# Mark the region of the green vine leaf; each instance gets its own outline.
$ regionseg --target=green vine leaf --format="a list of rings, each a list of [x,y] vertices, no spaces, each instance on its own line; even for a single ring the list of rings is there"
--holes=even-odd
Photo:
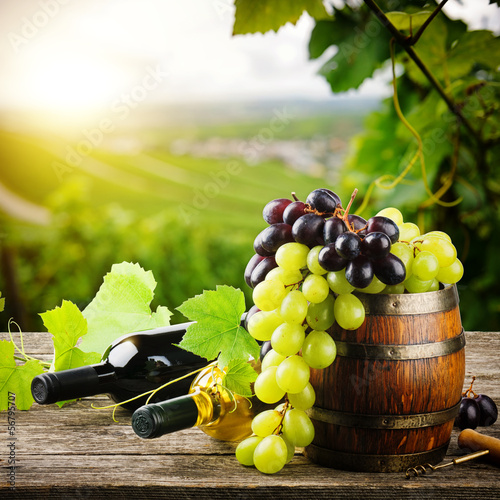
[[[412,30],[414,34],[425,22],[428,18],[431,13],[430,11],[422,11],[414,13],[410,13],[395,11],[386,13],[386,16],[393,25],[400,31],[408,31]]]
[[[253,394],[250,383],[255,382],[257,377],[257,373],[253,367],[245,360],[231,360],[226,371],[225,371],[222,384],[229,390],[242,396],[250,398]]]

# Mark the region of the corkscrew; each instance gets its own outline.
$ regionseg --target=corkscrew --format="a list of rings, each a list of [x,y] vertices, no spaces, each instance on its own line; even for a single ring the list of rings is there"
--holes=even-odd
[[[428,463],[409,468],[406,471],[406,478],[414,477],[418,477],[424,475],[428,473],[432,473],[438,469],[450,466],[458,465],[465,462],[475,459],[488,454],[490,450],[482,450],[460,457],[456,458],[451,461],[447,463],[434,466]]]

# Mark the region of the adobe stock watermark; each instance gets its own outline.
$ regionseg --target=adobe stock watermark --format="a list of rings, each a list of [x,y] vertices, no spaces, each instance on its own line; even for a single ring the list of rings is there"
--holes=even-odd
[[[8,39],[14,52],[17,53],[24,47],[44,29],[49,24],[51,20],[59,14],[61,7],[71,2],[71,0],[39,0],[38,4],[39,8],[34,14],[29,17],[25,16],[21,18],[21,24],[17,33],[12,31],[7,34]]]
[[[110,113],[104,117],[92,128],[82,130],[82,137],[75,146],[67,145],[64,158],[64,162],[56,161],[52,162],[52,167],[59,181],[62,182],[65,175],[72,172],[81,165],[82,161],[92,153],[94,149],[100,146],[107,135],[115,131],[119,123],[125,121],[129,116],[132,110],[138,107],[140,103],[144,102],[150,93],[156,89],[165,79],[170,73],[157,65],[155,68],[148,66],[140,82],[128,91],[123,93],[110,105]]]
[[[190,223],[192,219],[198,217],[201,211],[206,209],[214,198],[215,198],[230,185],[232,179],[242,173],[245,167],[255,163],[259,156],[259,152],[275,139],[276,135],[285,129],[295,117],[285,106],[281,109],[277,109],[273,110],[273,114],[266,127],[262,127],[249,141],[243,141],[239,149],[239,155],[243,158],[240,160],[231,160],[227,162],[224,169],[209,173],[210,180],[205,183],[202,188],[198,188],[194,189],[193,197],[189,205],[183,204],[179,207],[179,217],[186,223]]]

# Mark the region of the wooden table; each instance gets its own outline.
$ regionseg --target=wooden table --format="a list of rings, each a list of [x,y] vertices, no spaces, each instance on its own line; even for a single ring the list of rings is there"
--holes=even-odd
[[[330,469],[318,466],[299,454],[278,474],[267,476],[238,464],[234,456],[234,445],[213,440],[197,429],[191,429],[153,440],[142,440],[135,435],[130,426],[130,414],[124,410],[117,411],[118,423],[112,421],[111,410],[92,410],[91,402],[104,405],[109,401],[104,396],[80,401],[60,409],[56,405],[42,406],[34,404],[29,411],[16,411],[15,490],[9,490],[7,462],[9,439],[7,433],[7,412],[0,413],[1,429],[0,463],[1,467],[0,498],[44,499],[103,498],[176,499],[253,499],[298,498],[331,499],[342,498],[387,499],[392,498],[407,499],[438,498],[442,500],[462,498],[500,499],[500,469],[485,462],[476,461],[445,469],[417,479],[406,479],[404,473],[356,473]],[[467,387],[473,374],[477,377],[475,384],[477,390],[490,396],[500,405],[500,333],[468,332],[466,382]],[[28,353],[41,359],[50,359],[51,337],[46,333],[27,333],[24,337]],[[456,445],[458,432],[454,431],[446,461],[464,453]],[[500,421],[492,426],[480,429],[483,433],[500,438]],[[9,337],[5,334],[0,334],[1,340]]]

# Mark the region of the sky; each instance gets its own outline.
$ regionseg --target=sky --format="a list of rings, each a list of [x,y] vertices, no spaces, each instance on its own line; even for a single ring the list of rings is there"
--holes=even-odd
[[[231,36],[234,10],[233,0],[56,0],[1,0],[0,5],[0,69],[0,108],[41,108],[53,111],[85,113],[99,107],[110,106],[119,95],[128,95],[132,102],[141,100],[169,102],[182,102],[294,97],[317,99],[329,98],[332,94],[326,81],[316,73],[331,52],[319,60],[308,60],[307,46],[313,22],[305,13],[296,26],[289,24],[275,33]],[[500,32],[500,9],[486,0],[450,0],[445,8],[451,16],[468,19],[474,28],[488,28]],[[383,76],[363,85],[362,95],[382,95],[389,91]]]

